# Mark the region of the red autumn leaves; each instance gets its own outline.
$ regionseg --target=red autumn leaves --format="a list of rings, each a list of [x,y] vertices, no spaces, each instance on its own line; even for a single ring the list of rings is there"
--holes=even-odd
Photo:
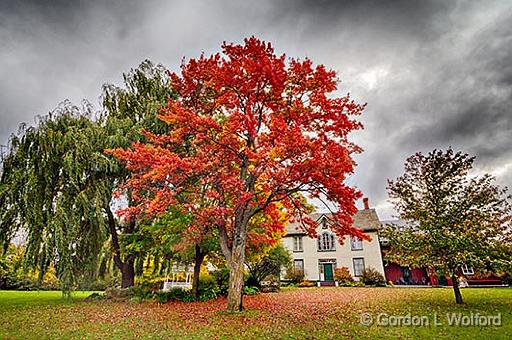
[[[238,214],[246,213],[252,217],[260,216],[258,228],[262,228],[270,234],[282,232],[284,223],[290,219],[300,219],[309,234],[315,235],[315,223],[306,216],[307,211],[300,194],[326,198],[338,208],[334,230],[340,237],[349,234],[365,237],[358,229],[352,227],[352,216],[357,210],[354,203],[360,195],[358,191],[344,184],[345,177],[353,171],[354,164],[351,155],[361,150],[348,140],[348,133],[362,127],[353,117],[362,112],[364,106],[354,103],[348,96],[338,97],[332,96],[337,84],[335,73],[321,65],[314,67],[310,60],[286,60],[284,55],[276,56],[271,45],[254,38],[245,39],[244,45],[223,44],[223,53],[191,60],[182,66],[180,74],[171,73],[172,86],[178,94],[178,100],[170,100],[167,107],[162,110],[159,118],[170,125],[167,135],[154,135],[145,131],[146,143],[135,143],[130,149],[117,149],[110,152],[124,162],[133,174],[127,185],[138,205],[126,210],[126,214],[160,214],[174,204],[194,214],[193,235],[199,235],[213,229],[224,228],[232,239]]]

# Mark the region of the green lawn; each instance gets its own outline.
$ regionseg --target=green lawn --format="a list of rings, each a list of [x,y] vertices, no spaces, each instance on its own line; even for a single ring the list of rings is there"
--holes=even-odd
[[[466,304],[462,306],[454,305],[452,289],[434,288],[415,289],[393,288],[334,288],[321,288],[287,289],[275,294],[262,294],[245,298],[246,312],[234,315],[224,313],[225,299],[218,299],[210,302],[157,304],[152,302],[139,303],[102,301],[82,301],[89,293],[83,292],[75,293],[71,301],[62,298],[60,292],[14,292],[0,291],[0,339],[12,339],[71,338],[75,339],[122,338],[205,338],[209,339],[252,338],[320,339],[329,338],[456,338],[506,339],[512,337],[512,288],[462,289]],[[467,316],[501,314],[501,326],[449,326],[445,313],[460,313]],[[421,326],[407,326],[407,316],[423,317]],[[402,326],[388,326],[382,324],[389,320],[386,315],[402,320]],[[372,319],[371,327],[360,323],[362,313],[368,313]],[[433,325],[436,314],[439,325]],[[378,318],[382,325],[375,324]]]

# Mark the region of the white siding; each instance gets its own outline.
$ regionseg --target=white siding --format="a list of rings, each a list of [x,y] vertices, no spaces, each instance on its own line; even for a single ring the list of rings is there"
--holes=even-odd
[[[371,237],[371,241],[363,241],[363,250],[352,250],[349,236],[345,238],[343,245],[338,242],[338,238],[336,236],[336,247],[335,251],[318,251],[317,246],[317,240],[303,235],[303,252],[293,252],[293,237],[296,235],[288,235],[282,239],[285,247],[289,249],[292,255],[293,259],[304,259],[304,264],[305,278],[312,281],[323,280],[320,274],[319,267],[319,260],[327,260],[332,259],[336,261],[334,268],[343,267],[347,267],[354,276],[353,258],[364,258],[365,268],[372,268],[378,271],[384,276],[384,271],[379,240],[377,232],[367,232],[366,234]],[[320,235],[324,230],[319,227],[318,234]]]

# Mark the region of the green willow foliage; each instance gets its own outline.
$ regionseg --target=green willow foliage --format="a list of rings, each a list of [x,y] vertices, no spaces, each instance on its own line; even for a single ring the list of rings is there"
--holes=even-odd
[[[103,207],[109,204],[112,185],[109,175],[114,172],[116,165],[102,151],[105,145],[105,131],[91,119],[93,115],[90,106],[79,108],[66,101],[54,111],[46,117],[40,119],[36,126],[23,129],[18,136],[11,136],[9,153],[4,157],[2,175],[0,182],[0,199],[2,215],[0,224],[2,241],[6,244],[12,235],[21,229],[27,231],[26,262],[29,267],[37,267],[42,275],[53,260],[64,290],[68,290],[79,272],[92,268],[100,248],[106,237]]]
[[[166,69],[161,66],[154,66],[150,61],[145,61],[138,68],[123,76],[123,87],[118,87],[110,84],[104,85],[102,97],[103,101],[102,126],[108,137],[108,148],[128,147],[135,141],[144,141],[144,137],[140,130],[144,129],[153,133],[165,133],[168,128],[167,124],[158,119],[158,114],[161,108],[166,105],[170,97],[176,99],[176,94],[172,89]],[[115,221],[109,217],[109,228],[114,254],[114,262],[122,273],[122,287],[134,285],[135,267],[136,262],[141,263],[143,257],[147,255],[149,249],[138,246],[139,235],[142,227],[148,221],[137,221],[133,220],[128,223],[112,225]],[[114,187],[118,188],[129,178],[129,172],[122,166],[113,178]],[[124,199],[129,206],[132,202],[130,191],[125,191]],[[113,216],[109,206],[107,210],[107,215]]]
[[[129,228],[117,219],[108,218],[113,216],[111,206],[114,193],[128,176],[127,170],[109,155],[105,154],[105,149],[128,146],[135,141],[142,140],[141,128],[160,133],[167,127],[157,117],[158,110],[174,95],[164,68],[145,61],[136,69],[124,75],[124,88],[104,84],[102,98],[103,110],[97,114],[87,102],[80,108],[66,101],[46,117],[39,118],[36,125],[29,127],[22,125],[19,132],[11,136],[8,150],[2,156],[2,170],[0,180],[0,241],[6,248],[14,235],[21,230],[27,233],[27,239],[25,259],[27,267],[38,269],[42,276],[52,262],[55,266],[64,291],[69,291],[82,275],[94,276],[102,246],[107,239],[130,239],[129,234],[137,233],[137,224],[131,222]],[[128,268],[128,275],[133,275],[133,265],[138,253],[124,254],[124,249],[131,248],[112,243],[116,264],[125,275],[124,269]],[[126,200],[130,205],[130,198],[127,192]]]
[[[177,98],[172,88],[165,68],[160,65],[156,66],[146,59],[137,69],[123,75],[123,87],[119,87],[112,84],[104,84],[102,98],[103,110],[101,120],[104,128],[108,134],[110,148],[119,147],[129,147],[134,141],[144,141],[140,130],[143,128],[153,133],[164,134],[169,127],[157,117],[161,108],[167,104],[169,98]],[[125,172],[119,176],[123,179],[129,174]]]

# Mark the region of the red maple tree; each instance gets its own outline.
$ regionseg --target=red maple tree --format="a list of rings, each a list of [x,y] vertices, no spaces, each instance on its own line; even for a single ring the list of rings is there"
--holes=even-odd
[[[298,220],[311,237],[316,235],[316,222],[308,218],[303,195],[328,201],[336,207],[332,229],[341,239],[348,234],[367,239],[359,229],[353,227],[353,215],[357,212],[355,201],[361,196],[357,190],[344,184],[347,175],[353,172],[354,164],[352,154],[360,152],[360,148],[348,140],[349,133],[363,126],[353,118],[365,109],[347,96],[337,97],[332,94],[337,88],[336,74],[322,65],[314,66],[310,60],[285,59],[285,55],[276,56],[271,45],[252,37],[245,40],[243,45],[223,43],[223,53],[191,60],[181,66],[181,74],[171,73],[172,85],[179,95],[179,100],[170,100],[168,106],[161,113],[160,118],[172,127],[167,135],[153,135],[146,132],[147,144],[136,143],[129,149],[113,150],[114,155],[125,162],[133,174],[128,184],[139,204],[126,213],[157,213],[165,211],[170,205],[178,205],[194,214],[194,222],[189,231],[190,238],[198,237],[213,227],[219,235],[221,248],[230,269],[228,311],[242,310],[242,296],[244,265],[249,224],[264,215],[260,227],[272,232],[283,232],[285,219]]]

